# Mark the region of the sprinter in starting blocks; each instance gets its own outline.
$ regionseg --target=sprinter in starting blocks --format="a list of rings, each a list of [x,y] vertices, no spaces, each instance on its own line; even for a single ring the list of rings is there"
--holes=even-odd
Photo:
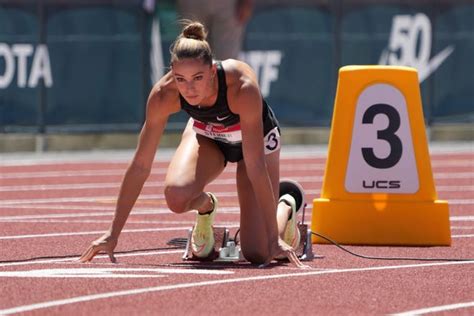
[[[294,210],[286,225],[284,239],[288,244],[294,248],[297,255],[300,260],[311,260],[315,257],[312,251],[311,232],[308,227],[304,222],[304,218],[306,205],[304,191],[300,184],[292,180],[284,180],[280,182],[279,191],[279,202],[283,202],[294,208]],[[198,256],[194,253],[192,245],[192,238],[194,227],[189,229],[185,250],[182,256],[183,260],[225,262],[231,262],[246,261],[241,250],[238,237],[239,229],[237,230],[232,238],[229,229],[225,227],[219,227],[213,226],[214,240],[214,247],[207,257]],[[298,221],[297,216],[301,213],[301,221]],[[285,259],[283,257],[274,259]]]

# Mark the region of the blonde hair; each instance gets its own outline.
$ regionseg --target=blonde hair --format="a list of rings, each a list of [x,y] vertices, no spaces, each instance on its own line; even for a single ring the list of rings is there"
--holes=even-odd
[[[212,66],[212,52],[209,44],[206,39],[207,37],[207,32],[203,24],[197,21],[183,20],[182,23],[184,26],[181,33],[170,47],[171,60],[171,64],[182,59],[188,58],[197,59],[202,59],[203,62]]]

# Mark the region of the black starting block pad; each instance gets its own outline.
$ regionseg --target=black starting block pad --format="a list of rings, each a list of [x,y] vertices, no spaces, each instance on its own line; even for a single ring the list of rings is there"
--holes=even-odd
[[[194,228],[188,229],[188,236],[185,251],[182,257],[183,260],[192,261],[203,261],[226,262],[236,262],[245,260],[241,252],[240,247],[234,240],[230,240],[229,231],[226,227],[213,227],[215,243],[214,248],[208,257],[202,258],[194,256],[191,247],[191,236]],[[314,259],[315,257],[312,250],[311,233],[307,224],[298,223],[298,227],[301,235],[300,243],[295,251],[300,260],[305,261]]]

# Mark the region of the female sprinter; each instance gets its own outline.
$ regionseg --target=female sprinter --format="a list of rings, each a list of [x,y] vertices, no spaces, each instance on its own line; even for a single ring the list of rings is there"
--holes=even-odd
[[[236,181],[241,212],[240,221],[241,249],[244,256],[250,262],[266,266],[276,257],[285,256],[298,267],[304,267],[289,244],[299,242],[299,232],[296,228],[295,202],[291,195],[285,195],[277,207],[279,182],[280,133],[277,121],[272,111],[262,98],[254,72],[247,64],[233,59],[214,62],[204,27],[200,22],[188,21],[171,48],[171,69],[152,89],[147,102],[146,119],[140,134],[137,148],[133,160],[127,170],[122,183],[112,224],[108,232],[92,243],[79,259],[83,262],[89,262],[99,251],[108,253],[111,261],[115,262],[113,252],[124,224],[151,170],[153,159],[169,116],[181,110],[186,111],[191,117],[183,133],[181,141],[170,163],[165,182],[164,194],[169,208],[176,213],[198,210],[195,228],[192,235],[192,251],[196,257],[207,257],[213,249],[214,243],[212,223],[217,210],[217,199],[213,194],[203,192],[204,188],[222,172],[228,162],[237,162]]]

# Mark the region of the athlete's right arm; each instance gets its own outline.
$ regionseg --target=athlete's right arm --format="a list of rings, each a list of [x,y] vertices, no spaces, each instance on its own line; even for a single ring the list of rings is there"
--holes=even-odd
[[[118,238],[151,170],[155,154],[168,119],[169,115],[180,110],[175,106],[175,102],[169,92],[164,92],[157,85],[150,94],[147,104],[147,108],[146,119],[139,136],[139,140],[135,154],[131,163],[127,169],[120,188],[113,220],[109,230],[101,237],[93,242],[80,258],[80,262],[89,262],[98,252],[106,252],[109,256],[112,262],[116,261],[113,255],[113,251],[117,244]]]
[[[139,195],[146,180],[150,174],[153,162],[157,148],[168,118],[169,114],[165,106],[161,103],[159,93],[152,92],[147,103],[147,110],[146,119],[139,136],[137,148],[133,159],[126,172],[121,185],[117,201],[114,219],[110,228],[110,235],[115,238],[118,238],[129,214]]]

